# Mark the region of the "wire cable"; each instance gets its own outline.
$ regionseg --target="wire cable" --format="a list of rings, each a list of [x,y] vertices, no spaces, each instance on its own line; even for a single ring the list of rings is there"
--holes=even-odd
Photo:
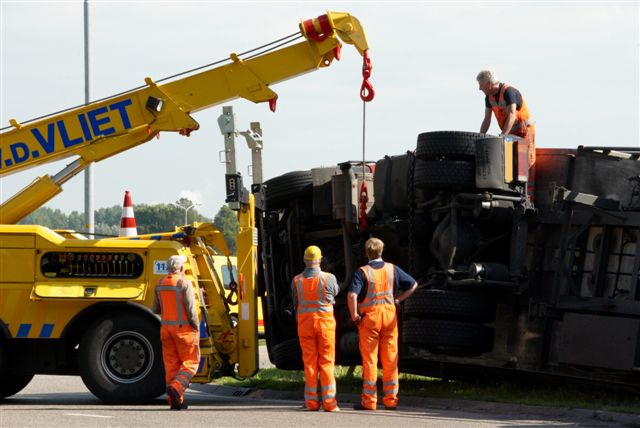
[[[248,60],[264,54],[291,43],[304,36],[299,31],[252,49],[242,52],[237,56],[244,60]],[[21,122],[21,124],[27,124],[32,122],[50,117],[95,103],[100,102],[142,89],[149,86],[145,84],[115,94],[86,103],[81,104],[68,108],[44,115]],[[159,79],[156,83],[165,82],[172,79],[225,63],[231,61],[230,57],[214,62]],[[244,56],[260,50],[265,48],[265,50],[254,54],[245,58],[241,58]],[[0,132],[13,127],[11,125],[0,128]]]

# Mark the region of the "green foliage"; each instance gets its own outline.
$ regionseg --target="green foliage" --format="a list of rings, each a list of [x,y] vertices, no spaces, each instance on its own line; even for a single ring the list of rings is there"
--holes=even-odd
[[[147,234],[174,231],[176,226],[183,226],[185,210],[178,207],[173,204],[158,204],[152,205],[138,204],[133,207],[138,234]],[[60,210],[44,207],[37,210],[22,220],[19,224],[35,224],[44,226],[54,229],[69,229],[81,232],[85,230],[84,212],[74,211],[67,215]],[[115,205],[111,207],[97,209],[94,214],[94,227],[96,236],[118,236],[122,212],[122,206]],[[236,237],[239,230],[239,226],[236,213],[224,204],[217,213],[213,222],[224,235],[232,254],[236,255]],[[212,220],[198,212],[196,208],[192,207],[187,212],[188,223],[196,222],[212,222]],[[182,198],[175,203],[183,207],[191,207],[194,203],[187,198]]]
[[[222,232],[226,240],[232,255],[236,254],[237,245],[236,241],[236,237],[239,231],[239,225],[236,213],[224,204],[214,218],[214,223],[218,229]]]
[[[40,225],[54,229],[65,229],[69,227],[69,220],[68,216],[58,209],[54,210],[50,208],[46,207],[37,210],[19,222],[19,224],[31,224]]]
[[[133,207],[138,233],[143,234],[166,232],[173,232],[176,225],[183,225],[184,219],[184,210],[170,204],[158,204],[152,205],[138,204]],[[69,229],[81,232],[85,230],[84,212],[74,211],[67,215],[58,209],[54,210],[46,206],[37,210],[18,223],[23,224],[35,224],[44,226],[54,229]],[[114,205],[115,206],[97,209],[94,214],[94,227],[96,235],[118,236],[122,212],[122,206]],[[188,211],[188,223],[196,221],[203,222],[212,222],[212,220],[201,214],[194,207]],[[191,206],[192,202],[182,197],[179,202]]]
[[[573,385],[569,383],[557,384],[550,384],[543,381],[537,382],[529,380],[511,381],[484,379],[473,381],[449,381],[429,377],[400,373],[400,396],[417,396],[433,398],[488,401],[494,402],[603,410],[636,414],[640,414],[640,397],[629,392],[613,391],[604,388]],[[298,391],[301,396],[304,388],[304,373],[300,371],[288,371],[271,368],[261,370],[253,377],[242,380],[222,378],[215,382],[235,387],[250,387],[262,389]],[[335,366],[335,374],[338,393],[351,393],[357,396],[361,391],[362,386],[361,367],[357,366],[355,370],[341,366]]]

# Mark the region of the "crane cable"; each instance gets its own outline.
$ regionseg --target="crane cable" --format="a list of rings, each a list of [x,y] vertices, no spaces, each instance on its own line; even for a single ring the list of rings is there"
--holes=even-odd
[[[366,144],[366,103],[372,101],[375,95],[373,87],[369,81],[371,74],[372,66],[369,54],[369,50],[365,50],[363,54],[363,65],[362,69],[363,81],[360,92],[360,96],[363,102],[362,125],[362,183],[359,192],[359,214],[356,220],[356,224],[361,232],[365,232],[368,226],[367,216],[368,190],[366,183],[366,160],[365,156]]]

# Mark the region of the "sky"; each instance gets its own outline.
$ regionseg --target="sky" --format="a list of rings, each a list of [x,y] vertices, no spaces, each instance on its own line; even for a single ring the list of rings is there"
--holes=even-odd
[[[277,112],[241,99],[226,104],[234,107],[237,130],[248,130],[251,122],[260,122],[264,138],[264,180],[291,171],[331,165],[363,158],[363,127],[366,159],[372,161],[414,150],[418,133],[437,130],[478,131],[484,114],[484,98],[474,78],[481,69],[492,68],[500,79],[520,89],[536,124],[537,147],[560,148],[587,146],[640,146],[639,2],[420,2],[314,2],[247,2],[89,1],[91,99],[99,99],[142,85],[146,76],[156,80],[228,57],[230,53],[249,50],[297,31],[299,22],[330,10],[347,12],[359,19],[367,35],[373,67],[371,80],[377,95],[367,107],[363,126],[363,104],[359,97],[362,59],[353,46],[343,45],[341,60],[328,67],[272,86],[279,96]],[[83,1],[0,1],[0,128],[14,118],[20,122],[84,103]],[[213,217],[224,203],[224,165],[219,159],[225,143],[216,123],[222,104],[194,114],[201,127],[188,138],[165,131],[160,138],[94,165],[94,208],[121,205],[125,190],[129,190],[134,204],[171,203],[184,196],[198,201],[200,213]],[[40,175],[56,173],[71,161],[67,159],[0,178],[0,200],[5,201]],[[65,212],[84,211],[84,173],[64,184],[65,191],[45,205]],[[247,184],[250,152],[241,137],[236,142],[238,166]],[[489,132],[499,133],[495,119]]]

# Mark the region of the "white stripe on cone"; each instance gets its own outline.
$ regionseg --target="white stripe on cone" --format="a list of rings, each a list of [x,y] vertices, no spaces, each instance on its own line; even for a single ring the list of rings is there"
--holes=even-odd
[[[137,236],[137,230],[136,226],[134,213],[130,195],[129,191],[125,191],[121,220],[121,224],[119,232],[119,236]]]

